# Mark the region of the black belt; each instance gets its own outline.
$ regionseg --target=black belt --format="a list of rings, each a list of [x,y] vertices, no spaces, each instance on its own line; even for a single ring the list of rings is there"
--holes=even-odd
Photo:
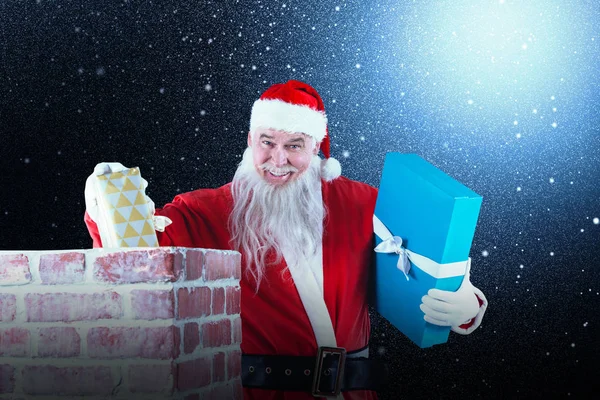
[[[382,362],[362,357],[346,357],[346,352],[344,348],[330,347],[319,347],[317,357],[262,355],[242,354],[242,386],[249,388],[256,388],[276,390],[309,392],[314,396],[329,397],[337,396],[341,391],[360,390],[379,390],[384,383],[387,376],[387,370]]]

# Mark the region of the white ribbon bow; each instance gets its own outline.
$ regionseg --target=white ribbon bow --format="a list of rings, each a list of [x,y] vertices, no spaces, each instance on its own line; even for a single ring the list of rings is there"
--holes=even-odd
[[[404,274],[406,279],[409,280],[408,274],[411,268],[411,262],[421,270],[436,278],[445,278],[464,275],[468,264],[469,260],[444,264],[440,264],[424,256],[402,247],[402,238],[393,235],[381,221],[377,216],[373,215],[373,219],[374,233],[383,241],[373,249],[379,253],[395,253],[399,255],[397,267]]]
[[[408,274],[410,270],[411,266],[409,259],[409,251],[402,246],[402,238],[396,236],[392,236],[385,240],[375,247],[374,251],[380,253],[395,253],[399,255],[397,264],[397,268],[405,274],[406,280],[409,280]]]

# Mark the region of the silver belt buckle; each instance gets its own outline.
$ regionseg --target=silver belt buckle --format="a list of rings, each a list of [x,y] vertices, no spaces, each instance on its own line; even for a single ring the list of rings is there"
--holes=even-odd
[[[318,348],[312,388],[312,395],[316,397],[322,397],[335,398],[340,394],[343,381],[345,361],[346,357],[346,349],[341,347],[325,347],[323,346]],[[326,372],[332,373],[328,369],[324,371],[323,366],[324,358],[329,355],[338,355],[337,369],[337,373],[335,378],[334,391],[321,391],[320,388],[321,377],[328,374]]]

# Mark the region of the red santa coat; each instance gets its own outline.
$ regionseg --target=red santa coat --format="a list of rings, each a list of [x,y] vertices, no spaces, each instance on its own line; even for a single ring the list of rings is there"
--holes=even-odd
[[[333,326],[338,346],[343,347],[349,352],[368,346],[370,327],[367,303],[368,275],[374,246],[372,221],[378,190],[366,184],[340,177],[330,182],[322,181],[322,195],[327,214],[324,224],[323,247],[323,280],[324,298]],[[243,354],[309,356],[315,356],[317,352],[317,343],[309,320],[290,273],[286,272],[282,279],[282,272],[286,267],[285,261],[277,265],[267,268],[257,295],[255,282],[245,273],[245,260],[242,255],[241,304],[242,334],[241,350]],[[162,233],[157,232],[160,245],[231,250],[228,220],[233,205],[231,183],[216,189],[202,189],[176,196],[173,202],[156,211],[156,215],[166,216],[174,222]],[[307,393],[244,388],[244,399],[308,399],[313,397]],[[375,392],[364,391],[343,392],[344,399],[377,399]],[[86,214],[86,222],[94,241],[94,247],[101,246],[97,227]]]

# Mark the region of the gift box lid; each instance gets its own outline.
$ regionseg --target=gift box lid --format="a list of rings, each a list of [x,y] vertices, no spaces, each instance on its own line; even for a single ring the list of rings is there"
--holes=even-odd
[[[423,255],[439,263],[449,263],[463,261],[468,257],[482,201],[482,197],[464,185],[416,154],[387,153],[385,161],[375,211],[376,215],[390,231],[392,235],[401,237],[406,248]]]

